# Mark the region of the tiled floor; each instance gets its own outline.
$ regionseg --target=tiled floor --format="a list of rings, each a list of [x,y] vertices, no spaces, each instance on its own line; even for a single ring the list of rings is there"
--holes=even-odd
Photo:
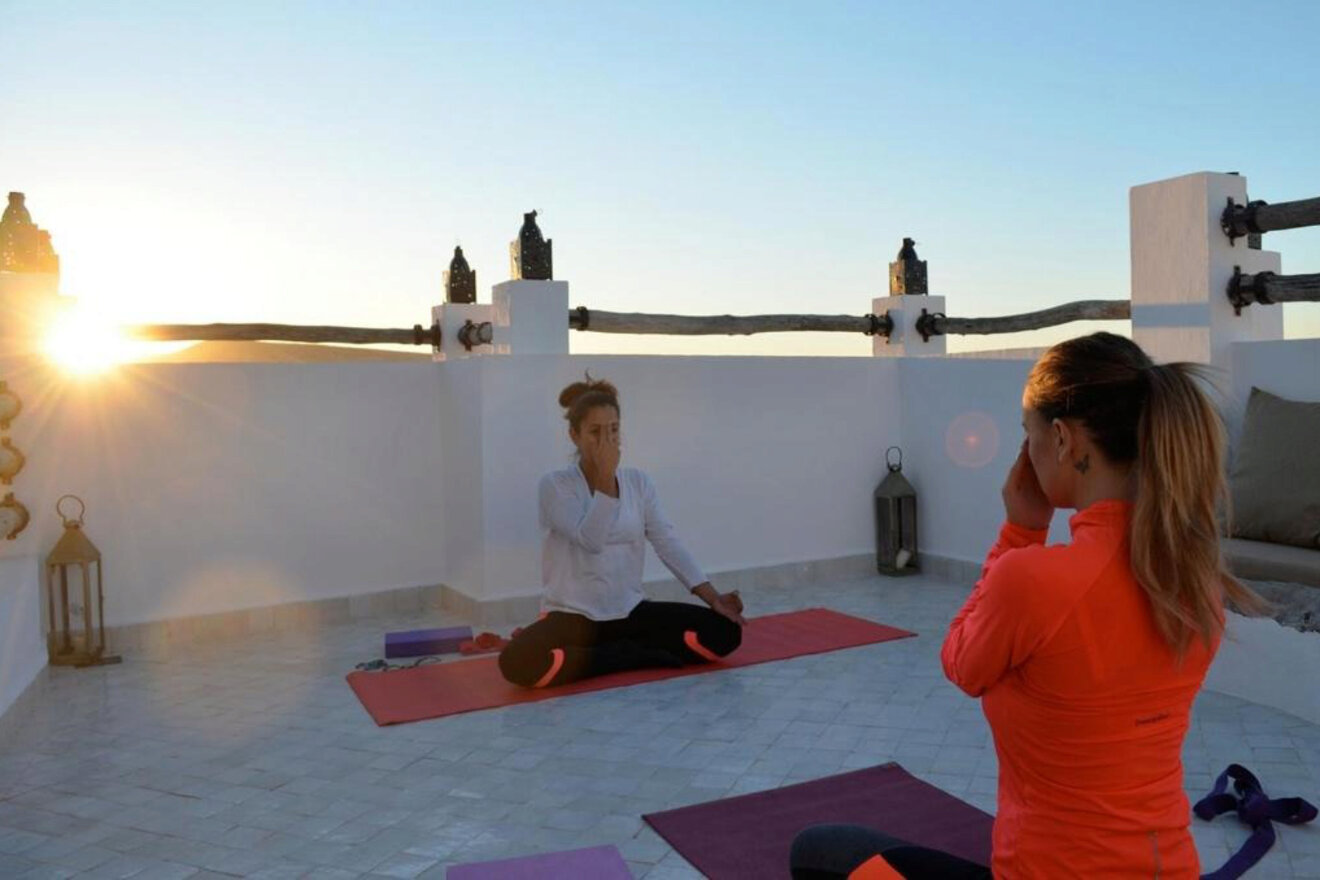
[[[804,588],[764,590],[747,595],[752,613],[822,605],[915,630],[921,637],[841,652],[383,729],[372,723],[342,679],[355,662],[378,656],[383,632],[441,619],[381,618],[327,629],[313,636],[245,642],[162,662],[130,657],[122,667],[61,673],[23,721],[18,737],[0,747],[0,877],[273,878],[442,877],[450,864],[606,843],[618,844],[636,874],[654,880],[699,876],[639,819],[646,812],[767,788],[892,760],[956,795],[992,810],[996,767],[979,707],[943,680],[936,657],[943,630],[967,589],[923,579],[871,579]],[[1199,796],[1227,763],[1238,761],[1255,768],[1271,794],[1320,798],[1320,727],[1222,695],[1206,693],[1199,699],[1185,754],[1189,791]],[[1252,877],[1320,877],[1320,827],[1286,828]],[[1216,867],[1246,835],[1231,816],[1210,824],[1194,823],[1204,863]]]

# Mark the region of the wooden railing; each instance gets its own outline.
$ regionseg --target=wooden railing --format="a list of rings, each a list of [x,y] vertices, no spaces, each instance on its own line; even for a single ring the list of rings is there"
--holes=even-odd
[[[777,314],[743,316],[727,315],[700,316],[613,312],[578,308],[568,312],[568,326],[578,331],[623,334],[660,335],[747,335],[790,332],[830,332],[888,336],[894,325],[888,314],[851,316],[839,315]],[[310,343],[427,345],[439,348],[442,344],[440,325],[415,325],[410,329],[270,324],[148,324],[124,328],[130,338],[152,341],[277,341]],[[1130,306],[1126,300],[1076,302],[1034,312],[999,317],[963,318],[935,314],[923,317],[917,328],[925,335],[1010,333],[1044,328],[1081,320],[1122,320],[1130,317]],[[467,325],[457,334],[459,343],[467,347],[492,342],[493,329],[488,321]]]

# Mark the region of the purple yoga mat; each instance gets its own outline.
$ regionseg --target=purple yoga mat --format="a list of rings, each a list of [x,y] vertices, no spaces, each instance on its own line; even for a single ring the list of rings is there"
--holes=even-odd
[[[584,849],[450,867],[446,873],[447,880],[632,880],[632,875],[618,850],[613,846],[601,846]]]
[[[799,831],[816,824],[838,823],[863,825],[908,842],[948,852],[985,865],[989,865],[992,816],[910,775],[899,764],[888,764],[779,788],[643,816],[645,820],[687,860],[712,880],[789,878],[789,857],[792,841]]]

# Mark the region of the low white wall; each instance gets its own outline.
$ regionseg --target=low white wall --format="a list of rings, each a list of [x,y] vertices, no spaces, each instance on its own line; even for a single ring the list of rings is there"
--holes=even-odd
[[[0,545],[2,556],[48,553],[61,532],[53,502],[63,492],[80,494],[88,504],[87,532],[104,553],[108,625],[121,625],[438,583],[448,584],[481,601],[540,591],[536,487],[541,474],[572,461],[556,394],[587,369],[620,385],[624,408],[625,461],[652,473],[667,511],[701,562],[710,572],[874,552],[871,492],[882,475],[884,447],[900,442],[897,363],[859,358],[703,358],[548,356],[411,363],[142,365],[80,383],[50,374],[25,381],[22,446],[30,457],[21,492],[35,519],[20,541]],[[647,576],[664,577],[665,571],[651,558]]]
[[[470,398],[473,384],[481,384],[481,464],[485,477],[480,517],[485,531],[484,561],[466,559],[477,547],[453,542],[447,568],[456,575],[450,585],[481,599],[534,594],[540,590],[540,538],[536,513],[536,484],[543,473],[570,464],[572,449],[556,399],[560,389],[589,370],[594,377],[609,379],[619,387],[623,411],[624,464],[643,468],[655,479],[665,511],[703,567],[710,572],[874,552],[874,524],[870,495],[884,472],[883,449],[900,441],[897,362],[854,358],[757,358],[594,356],[547,356],[485,359],[464,364],[450,378]],[[648,562],[647,577],[668,576],[653,556]],[[457,575],[479,570],[484,574],[480,583]]]
[[[27,406],[12,430],[31,461],[15,486],[35,518],[22,539],[0,546],[0,556],[44,554],[59,536],[54,499],[74,491],[89,502],[88,532],[105,552],[108,623],[125,624],[444,582],[479,600],[533,594],[540,588],[535,486],[542,473],[572,461],[556,392],[587,370],[618,383],[623,395],[625,461],[651,472],[669,514],[702,564],[711,572],[874,552],[871,492],[884,473],[884,449],[899,444],[919,498],[921,547],[926,553],[978,562],[1003,518],[999,489],[1020,443],[1020,394],[1030,361],[949,359],[639,357],[578,355],[406,363],[162,365],[126,368],[83,384],[47,376],[46,394],[29,378],[24,393]],[[1320,340],[1235,345],[1235,398],[1255,383],[1285,396],[1320,399]],[[1067,540],[1066,512],[1059,513],[1051,539]],[[647,577],[666,575],[652,557]]]
[[[52,376],[26,382],[25,409],[15,425],[30,463],[15,485],[34,516],[30,528],[14,546],[0,547],[2,554],[47,553],[61,533],[53,502],[62,493],[76,493],[87,502],[86,532],[104,553],[107,625],[143,622],[441,582],[444,504],[437,477],[441,472],[439,365],[421,361],[400,363],[159,365],[124,367],[102,377],[80,382]]]
[[[1247,618],[1230,613],[1226,633],[1205,682],[1207,688],[1241,698],[1253,703],[1271,706],[1316,724],[1320,724],[1320,688],[1313,684],[1314,670],[1320,668],[1320,633],[1293,630],[1267,618]]]
[[[46,651],[42,635],[40,599],[41,561],[33,556],[0,557],[0,716],[4,713],[34,680],[46,664]]]

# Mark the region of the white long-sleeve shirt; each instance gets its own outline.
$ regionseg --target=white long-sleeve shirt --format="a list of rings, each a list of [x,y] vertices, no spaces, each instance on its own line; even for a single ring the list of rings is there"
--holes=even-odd
[[[705,582],[707,577],[677,537],[671,523],[663,516],[653,483],[645,473],[633,468],[619,468],[616,473],[619,490],[618,499],[592,491],[578,465],[545,475],[539,485],[540,524],[544,533],[542,568],[544,591],[542,610],[576,612],[596,621],[625,618],[646,597],[642,589],[645,543],[649,539],[661,561],[688,590]]]

